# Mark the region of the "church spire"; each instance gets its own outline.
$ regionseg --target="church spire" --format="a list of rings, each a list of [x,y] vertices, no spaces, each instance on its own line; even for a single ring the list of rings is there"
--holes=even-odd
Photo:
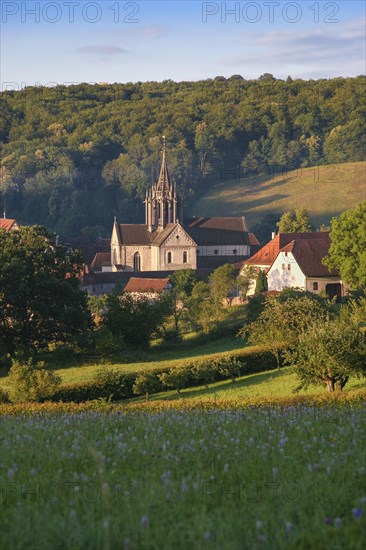
[[[156,188],[159,192],[165,193],[169,191],[171,187],[170,183],[170,179],[167,165],[166,156],[166,140],[165,135],[163,135],[162,162],[159,176]]]

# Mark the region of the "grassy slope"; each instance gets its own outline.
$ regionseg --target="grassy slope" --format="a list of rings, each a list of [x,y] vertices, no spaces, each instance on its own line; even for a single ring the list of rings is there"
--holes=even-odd
[[[186,398],[191,398],[199,400],[212,399],[222,400],[226,399],[241,398],[243,399],[257,397],[283,397],[291,395],[294,389],[299,385],[295,373],[291,372],[291,368],[287,367],[280,370],[263,372],[265,373],[255,374],[239,378],[234,383],[230,381],[223,381],[212,384],[207,388],[201,386],[199,387],[182,390],[179,395],[175,390],[154,395],[149,398],[152,400],[172,400]],[[349,390],[366,388],[366,379],[361,380],[353,379],[347,384],[345,390]],[[324,393],[324,387],[313,386],[308,389],[300,391],[300,395]],[[143,400],[142,397],[137,400]]]
[[[308,210],[315,225],[328,224],[331,218],[338,215],[347,208],[353,207],[366,198],[366,162],[359,162],[300,169],[268,178],[268,176],[243,178],[236,180],[222,182],[215,186],[196,203],[192,209],[191,214],[198,216],[241,216],[245,214],[249,227],[259,222],[266,214],[275,213],[280,213],[302,206]]]
[[[242,342],[233,336],[232,338],[225,338],[214,341],[210,341],[204,344],[197,346],[188,347],[172,351],[166,351],[152,352],[147,355],[147,360],[142,362],[107,364],[93,364],[59,369],[54,372],[61,376],[63,384],[71,384],[79,382],[88,381],[94,379],[98,371],[102,368],[107,368],[116,371],[128,373],[137,372],[141,372],[147,369],[156,369],[168,366],[173,366],[185,359],[187,360],[198,357],[203,358],[208,355],[238,349],[242,349]],[[0,378],[0,387],[5,388],[9,387],[8,377]]]

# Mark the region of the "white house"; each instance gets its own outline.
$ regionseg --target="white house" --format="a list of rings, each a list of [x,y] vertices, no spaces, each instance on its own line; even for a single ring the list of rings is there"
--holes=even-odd
[[[329,233],[318,233],[319,237],[316,239],[298,239],[296,234],[293,234],[293,240],[279,251],[274,261],[267,272],[268,290],[276,290],[280,291],[286,288],[298,288],[316,293],[325,293],[330,297],[336,296],[339,298],[345,294],[344,285],[338,273],[329,270],[322,262],[323,258],[327,256],[330,244]]]

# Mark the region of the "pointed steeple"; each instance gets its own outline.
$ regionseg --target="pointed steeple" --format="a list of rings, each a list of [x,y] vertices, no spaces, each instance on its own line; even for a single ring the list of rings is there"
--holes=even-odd
[[[166,139],[164,134],[163,136],[162,161],[160,172],[156,187],[157,191],[159,191],[163,193],[167,193],[170,189],[171,185],[170,184],[170,180],[169,175],[166,158]]]

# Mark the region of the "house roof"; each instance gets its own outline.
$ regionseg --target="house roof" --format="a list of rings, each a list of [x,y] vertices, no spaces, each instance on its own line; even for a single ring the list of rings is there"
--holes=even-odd
[[[128,282],[124,289],[125,292],[148,293],[159,293],[163,292],[170,283],[168,278],[159,279],[157,278],[141,278],[131,277]]]
[[[89,268],[93,271],[101,271],[103,266],[111,266],[111,256],[110,252],[100,252],[96,253],[94,258]]]
[[[185,219],[184,228],[198,245],[246,245],[250,244],[249,234],[245,218],[241,217],[215,217],[209,218],[202,217],[198,218]]]
[[[4,228],[7,232],[11,230],[14,225],[17,225],[15,219],[0,218],[0,228]]]
[[[336,271],[331,271],[322,263],[322,259],[328,255],[330,242],[329,234],[326,234],[323,239],[318,239],[314,240],[310,239],[295,239],[280,250],[281,253],[291,253],[306,277],[319,277],[340,276]]]
[[[280,233],[278,234],[249,259],[244,261],[242,265],[254,265],[270,267],[276,258],[280,250],[294,240],[299,241],[305,240],[318,242],[327,240],[330,244],[329,232],[307,232],[305,233]]]

